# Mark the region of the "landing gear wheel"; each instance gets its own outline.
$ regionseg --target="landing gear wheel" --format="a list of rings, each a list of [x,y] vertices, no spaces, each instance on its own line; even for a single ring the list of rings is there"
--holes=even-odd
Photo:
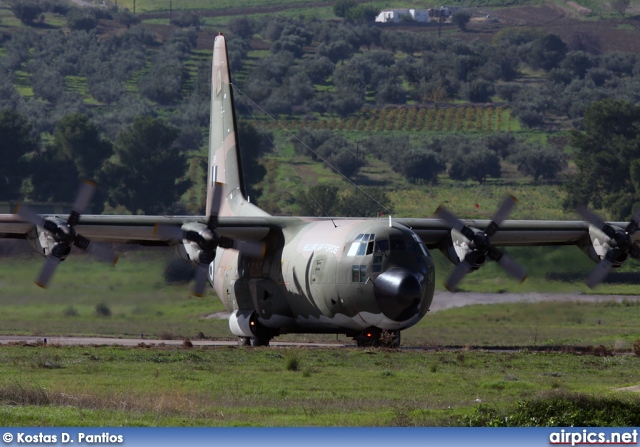
[[[263,346],[269,346],[270,339],[265,337],[251,337],[250,340],[250,346],[254,347]]]
[[[238,337],[238,346],[242,347],[249,346],[250,346],[250,338],[248,337]]]
[[[383,347],[396,349],[400,347],[401,336],[400,331],[396,330],[383,330],[380,336],[379,345]]]
[[[381,333],[380,329],[374,328],[370,328],[362,332],[353,339],[356,341],[358,347],[376,347],[380,345],[380,341]]]

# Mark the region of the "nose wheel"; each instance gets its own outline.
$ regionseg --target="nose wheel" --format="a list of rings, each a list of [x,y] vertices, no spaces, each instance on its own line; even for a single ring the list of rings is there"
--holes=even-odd
[[[399,348],[401,339],[401,334],[399,330],[381,330],[377,328],[371,328],[362,332],[354,337],[358,347],[376,347],[395,348]]]

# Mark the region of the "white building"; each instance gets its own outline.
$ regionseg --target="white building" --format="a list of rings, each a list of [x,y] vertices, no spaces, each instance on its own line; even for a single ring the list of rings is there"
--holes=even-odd
[[[385,10],[379,13],[375,20],[377,23],[399,23],[405,20],[411,20],[420,23],[428,23],[430,19],[428,10],[424,9],[396,9],[394,10]]]

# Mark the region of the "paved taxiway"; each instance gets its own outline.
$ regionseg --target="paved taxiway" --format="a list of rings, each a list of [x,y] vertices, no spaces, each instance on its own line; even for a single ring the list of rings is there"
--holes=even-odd
[[[573,301],[590,302],[613,301],[619,302],[626,300],[640,301],[640,296],[603,295],[565,294],[552,294],[530,293],[522,294],[506,293],[502,294],[484,293],[458,293],[440,292],[435,295],[431,308],[431,312],[437,312],[442,310],[476,304],[519,303],[527,303],[549,301]],[[136,338],[78,337],[16,336],[0,336],[0,344],[19,343],[38,343],[47,338],[47,343],[61,345],[108,345],[137,346],[143,343],[150,346],[156,346],[162,344],[169,346],[183,344],[183,340],[162,340],[142,338]],[[351,346],[354,344],[337,342],[331,343],[301,343],[272,341],[271,346],[298,346],[331,347]],[[232,346],[237,345],[237,341],[205,340],[190,340],[194,346]],[[210,316],[214,318],[227,318],[226,313],[218,313]]]

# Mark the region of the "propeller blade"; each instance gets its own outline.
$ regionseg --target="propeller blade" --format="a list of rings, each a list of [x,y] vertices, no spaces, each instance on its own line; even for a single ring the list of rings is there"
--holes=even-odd
[[[208,220],[208,229],[213,230],[217,227],[218,221],[218,217],[220,209],[222,204],[223,194],[223,184],[219,182],[216,182],[211,199],[210,207],[207,208],[211,211]]]
[[[96,258],[98,261],[111,264],[114,266],[118,262],[119,254],[111,248],[102,244],[94,242],[92,242],[87,246],[86,252]]]
[[[196,272],[195,283],[193,293],[194,296],[201,297],[203,296],[205,291],[207,278],[208,274],[209,266],[205,264],[200,264]]]
[[[81,182],[72,210],[78,213],[78,214],[82,214],[87,206],[90,202],[94,194],[96,188],[96,184],[88,180],[85,180]]]
[[[587,282],[587,286],[593,289],[602,282],[612,268],[613,264],[605,257],[592,271],[588,278]]]
[[[35,282],[39,287],[43,288],[47,288],[49,282],[61,260],[57,257],[51,255],[47,257],[38,277]]]
[[[608,237],[613,238],[615,234],[615,232],[599,215],[592,211],[586,206],[579,206],[576,210],[585,220],[605,233]]]
[[[450,227],[460,232],[461,232],[466,225],[461,221],[453,214],[447,210],[444,206],[439,206],[436,211],[436,215],[446,223]]]
[[[27,221],[37,226],[44,227],[46,220],[30,208],[24,204],[20,204],[15,210],[15,214],[17,214],[22,218]]]
[[[446,289],[451,292],[455,292],[457,290],[457,286],[464,277],[466,275],[472,271],[470,264],[466,261],[462,261],[458,263],[448,278],[444,285]]]
[[[520,265],[514,260],[504,253],[501,258],[497,262],[502,269],[513,277],[521,283],[527,278],[527,273],[525,268]]]
[[[516,197],[510,194],[505,198],[505,199],[498,210],[494,215],[491,223],[485,231],[485,234],[490,237],[497,231],[499,226],[502,222],[508,218],[512,210],[518,201]]]
[[[627,226],[625,230],[631,237],[640,226],[640,208],[638,208]]]

